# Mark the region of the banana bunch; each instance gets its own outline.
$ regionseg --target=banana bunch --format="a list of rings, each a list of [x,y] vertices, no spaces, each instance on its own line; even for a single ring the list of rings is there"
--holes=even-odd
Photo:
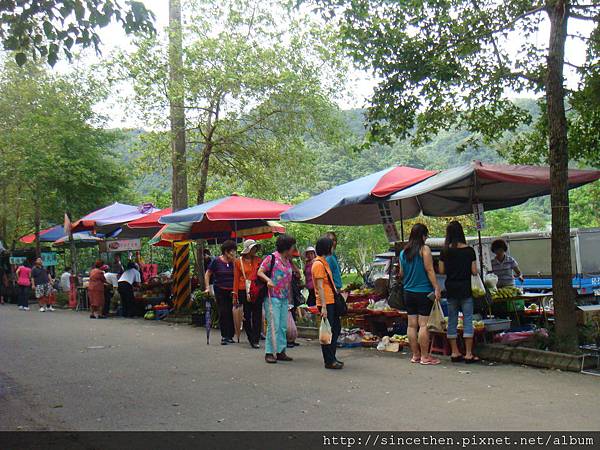
[[[496,291],[492,293],[492,299],[495,300],[508,299],[516,297],[522,295],[522,291],[518,288],[514,286],[509,286],[500,288]]]

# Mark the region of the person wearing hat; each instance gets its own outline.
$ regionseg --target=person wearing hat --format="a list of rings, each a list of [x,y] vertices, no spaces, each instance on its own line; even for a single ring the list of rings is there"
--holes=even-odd
[[[262,303],[263,299],[255,299],[250,297],[250,286],[251,282],[256,280],[259,267],[261,263],[261,258],[256,255],[261,246],[255,240],[249,239],[243,242],[243,249],[239,258],[234,261],[234,281],[233,298],[234,304],[243,303],[244,319],[243,327],[246,332],[249,343],[252,347],[256,349],[260,348],[259,344],[262,327]]]
[[[305,255],[305,265],[304,267],[305,285],[309,293],[307,301],[308,306],[316,306],[316,299],[314,285],[312,275],[312,267],[316,257],[316,251],[314,247],[310,246],[306,248],[304,255]]]

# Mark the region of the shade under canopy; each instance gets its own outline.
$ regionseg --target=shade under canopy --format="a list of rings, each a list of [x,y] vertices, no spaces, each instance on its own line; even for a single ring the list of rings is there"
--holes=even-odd
[[[368,225],[381,224],[382,220],[379,208],[379,204],[385,201],[388,196],[402,189],[421,183],[436,174],[437,172],[401,166],[386,169],[332,188],[297,205],[282,214],[282,221],[303,222],[326,225]],[[417,216],[420,210],[419,205],[414,201],[408,200],[401,203],[392,203],[388,204],[394,220],[407,219]]]
[[[473,204],[482,203],[486,211],[519,205],[532,198],[550,194],[551,184],[549,167],[517,165],[491,164],[475,161],[469,164],[443,171],[418,184],[399,191],[390,197],[389,201],[413,202],[419,206],[421,214],[438,217],[468,214],[473,213]],[[569,173],[569,190],[600,179],[600,170],[579,170],[571,169]]]

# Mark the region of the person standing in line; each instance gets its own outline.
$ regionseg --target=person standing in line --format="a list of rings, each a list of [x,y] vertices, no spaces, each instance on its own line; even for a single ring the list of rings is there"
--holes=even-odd
[[[338,242],[336,233],[331,231],[324,236],[332,240],[333,244],[333,249],[331,254],[326,258],[331,270],[336,290],[341,290],[343,286],[343,282],[342,277],[339,261],[335,252],[336,251]]]
[[[134,287],[141,284],[141,276],[134,262],[129,262],[126,269],[118,280],[118,291],[121,297],[122,313],[123,317],[133,317],[135,313]]]
[[[214,292],[219,314],[219,324],[222,338],[221,345],[226,345],[235,343],[234,339],[235,329],[233,318],[233,310],[234,270],[234,263],[236,258],[237,246],[235,242],[231,240],[227,240],[221,246],[221,255],[213,259],[205,273],[205,279],[206,293],[210,293],[209,284],[213,276]]]
[[[259,344],[262,327],[262,312],[263,298],[250,298],[250,286],[251,282],[256,280],[259,267],[261,263],[261,259],[256,255],[261,246],[256,241],[249,239],[244,242],[240,258],[236,259],[234,265],[234,281],[233,300],[234,304],[240,303],[243,305],[244,317],[244,323],[243,327],[246,332],[250,346],[255,349],[260,348]]]
[[[316,302],[321,314],[322,320],[328,319],[332,332],[332,339],[330,344],[321,346],[325,368],[330,369],[343,369],[344,363],[336,359],[337,342],[341,329],[341,323],[340,318],[335,309],[335,285],[332,283],[333,277],[331,269],[327,261],[327,257],[331,255],[333,251],[333,240],[327,237],[323,237],[318,240],[316,244],[316,249],[317,257],[312,268],[312,275],[315,288]]]
[[[28,305],[30,293],[31,285],[32,285],[31,274],[32,271],[27,261],[23,265],[19,266],[16,270],[17,281],[18,297],[18,309],[21,310],[29,311],[30,309]]]
[[[313,281],[312,272],[312,267],[316,257],[316,251],[314,247],[308,247],[305,251],[305,265],[304,269],[305,283],[306,288],[309,294],[306,302],[308,306],[314,306],[316,303],[315,289]]]
[[[35,265],[31,272],[32,282],[32,287],[35,291],[35,295],[38,300],[40,307],[39,312],[54,311],[53,307],[50,303],[50,298],[53,281],[47,269],[43,267],[43,263],[42,259],[38,257],[35,261]]]
[[[464,362],[471,363],[479,361],[478,357],[474,356],[472,352],[474,331],[473,326],[473,309],[474,303],[471,290],[471,275],[478,275],[475,250],[467,245],[462,225],[457,221],[452,221],[447,225],[444,249],[441,251],[439,270],[440,274],[446,274],[445,288],[447,293],[448,307],[448,324],[447,337],[450,342],[452,353],[451,358],[452,362],[459,362],[463,360],[457,344],[458,313],[460,309],[463,314],[463,337],[465,344],[465,351]]]
[[[88,287],[88,294],[91,311],[90,319],[102,319],[107,318],[103,315],[103,311],[105,302],[105,287],[106,281],[103,270],[104,262],[99,259],[95,263],[93,268],[90,273]]]
[[[411,362],[426,365],[435,365],[440,364],[440,360],[432,357],[429,353],[430,338],[427,324],[433,304],[431,297],[432,293],[436,302],[441,300],[441,290],[437,281],[433,265],[433,257],[430,249],[425,243],[428,236],[428,230],[425,225],[418,223],[412,227],[408,242],[400,256],[400,274],[403,279],[406,310],[408,314],[408,336],[412,354]]]
[[[262,262],[257,275],[268,285],[268,295],[265,301],[265,309],[267,325],[267,332],[265,350],[265,361],[270,364],[280,361],[292,361],[293,359],[286,354],[287,342],[287,327],[288,307],[292,293],[291,285],[293,273],[291,258],[296,242],[295,238],[285,234],[278,236],[276,242],[276,252],[266,257]]]

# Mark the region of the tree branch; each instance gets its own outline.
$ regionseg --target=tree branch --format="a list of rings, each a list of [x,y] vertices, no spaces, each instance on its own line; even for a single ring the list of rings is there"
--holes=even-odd
[[[589,16],[582,14],[574,13],[570,12],[569,15],[570,18],[573,18],[578,20],[589,21],[595,21],[597,20],[597,16]]]

